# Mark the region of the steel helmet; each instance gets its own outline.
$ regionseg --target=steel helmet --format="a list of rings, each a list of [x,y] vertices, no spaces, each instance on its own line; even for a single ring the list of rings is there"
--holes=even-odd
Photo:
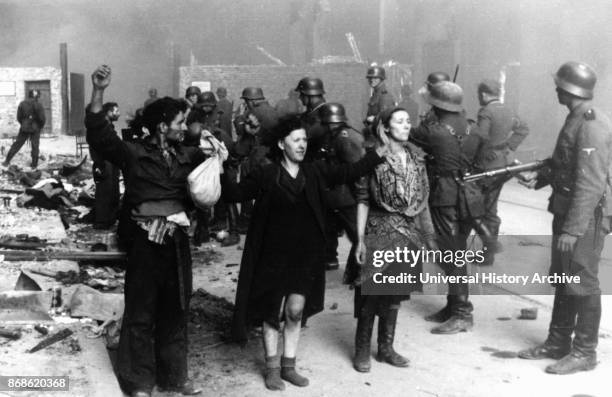
[[[383,80],[386,79],[386,73],[384,68],[380,66],[372,66],[367,69],[366,79],[367,78],[379,78]]]
[[[435,84],[445,81],[450,82],[450,77],[447,73],[438,71],[439,72],[433,72],[429,74],[426,81],[426,85],[430,87]]]
[[[462,104],[463,96],[463,91],[458,84],[446,81],[443,81],[431,86],[428,93],[425,94],[425,100],[432,106],[452,112],[459,112],[463,110]]]
[[[201,93],[201,91],[199,87],[195,86],[191,86],[187,88],[185,93],[185,97],[188,97],[192,95],[198,95],[198,97]]]
[[[299,82],[295,90],[295,91],[299,92],[304,95],[310,96],[314,96],[321,95],[325,94],[324,88],[322,80],[318,78],[304,77]]]
[[[571,61],[563,64],[553,76],[556,86],[560,89],[578,97],[586,99],[593,99],[593,91],[597,78],[594,70],[588,65],[584,63]]]
[[[241,99],[254,100],[265,99],[262,89],[258,87],[246,87],[242,92]]]
[[[217,104],[217,100],[213,92],[209,91],[208,91],[201,93],[198,99],[198,103],[202,104],[203,105],[215,105]]]
[[[318,112],[321,123],[325,124],[347,122],[346,112],[343,105],[339,103],[325,103],[319,107]]]

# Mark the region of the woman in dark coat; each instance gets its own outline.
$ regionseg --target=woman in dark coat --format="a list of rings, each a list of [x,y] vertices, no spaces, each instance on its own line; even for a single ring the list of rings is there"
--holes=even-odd
[[[429,188],[423,151],[408,142],[411,125],[409,113],[404,108],[393,108],[382,111],[378,117],[378,136],[388,137],[390,151],[384,163],[378,165],[373,172],[360,183],[356,191],[358,242],[355,255],[360,268],[350,276],[347,270],[348,281],[355,285],[355,315],[358,320],[355,339],[355,355],[353,363],[355,370],[367,373],[370,369],[370,343],[374,319],[378,315],[378,360],[399,367],[408,367],[408,360],[396,352],[393,347],[397,316],[401,301],[409,298],[410,292],[422,290],[419,278],[423,263],[408,263],[396,262],[378,267],[373,266],[374,252],[394,251],[406,247],[410,250],[419,250],[423,247],[437,250],[428,204]],[[402,288],[402,294],[393,294],[372,282],[372,276],[377,272],[393,275],[407,273],[412,275],[416,282],[399,287],[392,285],[388,287]]]
[[[266,361],[265,385],[270,390],[284,390],[283,379],[297,386],[308,386],[308,380],[295,372],[295,358],[302,319],[317,313],[323,309],[325,278],[323,255],[325,247],[324,218],[325,211],[323,193],[327,187],[352,181],[367,173],[384,160],[380,156],[387,152],[386,145],[381,145],[357,163],[338,167],[330,167],[324,162],[302,163],[307,149],[307,139],[303,124],[298,116],[289,116],[280,121],[274,132],[276,140],[272,150],[274,162],[254,170],[238,184],[225,179],[222,188],[224,200],[232,203],[255,199],[255,205],[245,243],[236,295],[235,310],[232,328],[233,338],[241,343],[247,340],[247,325],[263,324],[263,338]],[[285,322],[283,330],[284,347],[282,359],[276,354],[281,320]]]

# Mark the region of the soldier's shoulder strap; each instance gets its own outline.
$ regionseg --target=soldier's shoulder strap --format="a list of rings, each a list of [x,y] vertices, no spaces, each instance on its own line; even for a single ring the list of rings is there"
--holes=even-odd
[[[593,108],[589,108],[583,115],[583,116],[586,120],[591,121],[596,119],[596,113],[594,109]]]

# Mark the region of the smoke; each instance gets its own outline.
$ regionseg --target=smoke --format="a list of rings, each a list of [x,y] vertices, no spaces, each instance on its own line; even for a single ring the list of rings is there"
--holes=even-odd
[[[88,75],[101,63],[113,66],[113,82],[107,96],[121,105],[124,114],[141,106],[150,87],[156,87],[161,96],[173,93],[171,49],[174,43],[183,65],[188,65],[191,52],[201,64],[267,64],[272,63],[256,47],[261,47],[287,64],[310,62],[313,56],[352,54],[344,34],[351,31],[366,62],[392,60],[412,66],[415,87],[420,86],[428,72],[441,69],[452,74],[456,64],[461,65],[458,82],[465,90],[465,105],[472,118],[478,109],[475,88],[481,78],[495,78],[503,68],[506,74],[506,96],[508,104],[516,107],[535,132],[528,139],[527,146],[551,148],[565,111],[556,103],[550,75],[566,60],[580,60],[591,64],[598,71],[597,102],[608,108],[612,97],[612,82],[608,76],[610,68],[612,29],[608,16],[612,14],[612,3],[606,0],[575,2],[567,0],[333,0],[180,0],[0,0],[0,34],[4,41],[0,49],[0,66],[59,66],[59,42],[68,43],[69,71]],[[384,34],[384,47],[379,45],[379,35]]]

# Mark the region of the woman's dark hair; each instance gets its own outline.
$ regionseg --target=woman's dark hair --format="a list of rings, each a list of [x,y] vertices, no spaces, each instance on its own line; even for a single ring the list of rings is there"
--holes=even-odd
[[[393,114],[399,111],[403,111],[408,113],[408,112],[405,108],[401,107],[396,107],[388,109],[381,111],[378,116],[379,120],[380,120],[385,128],[389,128],[391,119]],[[376,125],[378,124],[377,122]]]
[[[169,97],[164,97],[153,102],[144,108],[141,113],[137,112],[134,118],[130,123],[130,128],[134,131],[141,131],[142,127],[146,127],[149,131],[150,134],[155,134],[158,125],[163,122],[169,125],[175,118],[179,112],[186,112],[186,104],[182,101]]]
[[[288,115],[280,118],[275,127],[269,132],[267,137],[263,137],[262,142],[270,148],[269,156],[272,160],[279,161],[283,158],[282,150],[278,147],[277,142],[287,136],[292,132],[296,130],[305,128],[305,121],[298,115]]]

